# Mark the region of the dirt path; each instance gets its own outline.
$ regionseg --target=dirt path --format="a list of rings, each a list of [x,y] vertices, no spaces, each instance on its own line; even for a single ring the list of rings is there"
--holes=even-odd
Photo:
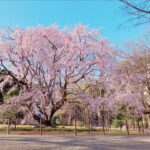
[[[42,136],[44,137],[37,136],[33,136],[9,135],[11,136],[4,135],[0,135],[0,150],[150,150],[150,136],[75,136]]]

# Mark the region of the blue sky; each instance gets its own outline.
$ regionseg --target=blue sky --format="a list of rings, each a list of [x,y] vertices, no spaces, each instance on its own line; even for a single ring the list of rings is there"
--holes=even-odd
[[[87,25],[92,28],[97,28],[101,30],[104,37],[108,38],[115,46],[119,47],[127,40],[134,39],[138,36],[143,33],[146,27],[142,25],[138,27],[134,27],[124,28],[118,29],[118,26],[126,20],[125,16],[123,16],[123,13],[120,8],[120,3],[116,0],[21,0],[0,0],[0,27],[14,27],[18,26],[23,27],[29,27],[33,26],[42,25],[47,26],[51,24],[57,24],[61,27],[68,25],[74,25],[80,23]]]

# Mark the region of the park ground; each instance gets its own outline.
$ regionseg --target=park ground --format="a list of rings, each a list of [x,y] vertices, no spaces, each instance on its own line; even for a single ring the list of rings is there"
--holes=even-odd
[[[129,135],[131,136],[123,135],[104,135],[106,136],[100,135],[84,135],[80,136],[68,135],[45,135],[41,137],[42,136],[34,135],[11,135],[1,134],[0,137],[0,150],[150,150],[150,136],[146,135]]]
[[[48,127],[44,127],[43,129],[42,136],[40,135],[40,131],[39,127],[35,127],[30,125],[17,125],[16,131],[14,131],[14,126],[11,126],[11,130],[9,135],[7,135],[7,125],[0,125],[0,150],[150,150],[150,133],[145,131],[144,136],[142,132],[140,135],[136,129],[136,131],[130,130],[131,135],[127,135],[127,134],[126,130],[114,129],[112,127],[111,131],[107,132],[106,135],[103,135],[102,129],[93,128],[90,133],[89,133],[87,128],[83,127],[78,127],[77,137],[76,135],[75,137],[74,131],[74,127],[68,126]]]

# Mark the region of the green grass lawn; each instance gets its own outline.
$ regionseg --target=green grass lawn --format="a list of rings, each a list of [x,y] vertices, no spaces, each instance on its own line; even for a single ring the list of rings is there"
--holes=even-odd
[[[62,134],[62,132],[69,133],[74,133],[74,126],[58,126],[56,127],[43,127],[43,132],[46,133],[50,133],[48,132],[53,133],[51,132],[57,133],[61,132]],[[40,130],[40,128],[35,126],[29,125],[17,125],[16,128],[17,133],[24,133],[28,134],[29,133],[38,134]],[[107,135],[125,135],[127,134],[126,130],[120,131],[120,129],[116,128],[115,130],[114,128],[106,132]],[[77,129],[78,133],[88,133],[89,131],[89,128],[84,127],[80,126],[78,126]],[[102,129],[103,128],[92,128],[90,131],[91,133],[98,134],[103,134]],[[0,133],[8,133],[6,132],[7,130],[7,125],[0,125]],[[130,133],[133,134],[139,134],[137,130],[136,131],[130,130]],[[15,126],[13,125],[11,126],[10,127],[12,132],[16,131],[15,130]]]
[[[56,127],[43,127],[43,131],[74,131],[74,126],[58,126]],[[16,127],[17,131],[34,131],[39,130],[39,127],[34,126],[30,125],[17,125]],[[80,132],[89,131],[89,129],[85,127],[79,127],[76,129]],[[0,131],[5,131],[7,129],[7,125],[0,125]],[[92,128],[91,131],[101,131],[101,129]],[[11,129],[14,130],[15,126],[13,125],[12,124]]]

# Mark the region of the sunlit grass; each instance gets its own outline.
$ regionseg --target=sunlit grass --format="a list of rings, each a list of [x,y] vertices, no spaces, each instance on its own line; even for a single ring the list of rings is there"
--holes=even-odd
[[[59,126],[55,127],[43,127],[43,132],[50,132],[54,131],[72,133],[74,132],[74,126]],[[25,133],[32,132],[36,132],[34,133],[38,132],[40,127],[39,126],[27,125],[17,125],[16,127],[16,131],[21,132],[27,132]],[[106,135],[127,135],[127,134],[126,130],[122,130],[122,131],[118,128],[112,128],[111,130],[107,130],[106,133]],[[103,132],[102,128],[94,128],[94,127],[90,129],[91,134],[92,133],[99,134],[103,134]],[[89,132],[89,128],[87,128],[83,126],[78,126],[77,129],[78,132],[83,132],[87,133]],[[3,125],[5,124],[1,125],[0,126],[0,132],[6,132],[7,130],[7,125]],[[139,134],[138,130],[130,130],[130,134]],[[15,131],[15,126],[13,125],[10,126],[11,131]],[[142,135],[142,132],[141,133]]]

